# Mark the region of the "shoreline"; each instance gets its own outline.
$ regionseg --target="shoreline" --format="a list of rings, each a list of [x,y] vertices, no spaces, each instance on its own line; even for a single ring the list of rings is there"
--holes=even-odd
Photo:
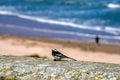
[[[85,41],[94,41],[94,39],[98,33],[101,39],[101,42],[105,42],[118,43],[120,44],[120,40],[119,35],[112,34],[114,33],[112,32],[99,30],[89,29],[85,28],[73,27],[70,25],[66,25],[54,24],[47,22],[40,22],[29,19],[23,18],[13,15],[0,15],[1,19],[0,20],[0,34],[7,34],[14,35],[18,35],[33,36],[38,37],[55,38],[61,39],[80,41],[78,40]]]
[[[34,54],[37,54],[43,57],[45,56],[46,57],[53,59],[53,57],[51,55],[51,49],[54,48],[55,48],[61,52],[68,56],[76,59],[80,61],[87,61],[98,62],[113,63],[120,64],[120,60],[119,62],[120,56],[120,44],[103,43],[98,46],[93,42],[85,42],[81,41],[77,42],[62,40],[54,40],[46,38],[37,38],[21,36],[2,35],[0,35],[0,55],[9,55],[22,56]]]
[[[120,49],[119,51],[120,47],[120,44],[116,43],[111,43],[105,42],[107,43],[100,42],[100,45],[98,45],[94,42],[88,41],[83,41],[79,40],[81,41],[70,40],[58,39],[54,39],[43,37],[39,37],[25,36],[12,35],[4,34],[0,34],[0,39],[3,38],[9,38],[7,39],[11,38],[16,39],[20,39],[24,41],[25,40],[40,41],[41,42],[54,44],[61,45],[65,45],[67,47],[72,47],[70,48],[74,47],[72,48],[77,47],[78,47],[84,51],[88,51],[99,52],[104,52],[110,54],[111,53],[112,55],[112,53],[116,54],[120,54]],[[37,45],[36,43],[35,45]],[[112,49],[113,48],[115,49]]]

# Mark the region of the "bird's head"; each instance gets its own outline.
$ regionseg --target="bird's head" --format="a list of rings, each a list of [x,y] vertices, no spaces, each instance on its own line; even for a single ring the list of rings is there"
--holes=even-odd
[[[58,52],[57,51],[57,50],[53,48],[52,51]]]

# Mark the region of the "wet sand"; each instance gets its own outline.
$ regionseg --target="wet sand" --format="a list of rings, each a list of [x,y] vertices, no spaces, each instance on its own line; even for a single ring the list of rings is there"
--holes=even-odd
[[[43,38],[32,38],[28,37],[12,36],[4,35],[0,35],[0,54],[3,55],[9,55],[22,56],[34,54],[37,54],[43,57],[45,56],[46,57],[53,59],[53,57],[51,55],[51,49],[54,48],[55,48],[64,54],[75,59],[79,61],[85,61],[98,62],[113,63],[120,64],[120,44],[101,43],[100,45],[96,45],[95,43],[91,42],[76,42],[60,40],[54,40]]]

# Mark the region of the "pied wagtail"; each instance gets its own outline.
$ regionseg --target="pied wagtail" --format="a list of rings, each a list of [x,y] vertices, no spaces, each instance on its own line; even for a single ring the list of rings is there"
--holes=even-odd
[[[52,49],[52,56],[54,57],[54,61],[59,61],[63,59],[63,58],[67,58],[73,60],[75,60],[76,62],[76,60],[65,55],[55,49]]]

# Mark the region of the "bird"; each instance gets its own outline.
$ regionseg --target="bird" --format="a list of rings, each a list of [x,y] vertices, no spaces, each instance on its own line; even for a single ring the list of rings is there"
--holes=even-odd
[[[76,61],[76,60],[63,54],[55,49],[52,49],[52,56],[54,57],[54,61],[59,61],[65,58],[66,58]]]

